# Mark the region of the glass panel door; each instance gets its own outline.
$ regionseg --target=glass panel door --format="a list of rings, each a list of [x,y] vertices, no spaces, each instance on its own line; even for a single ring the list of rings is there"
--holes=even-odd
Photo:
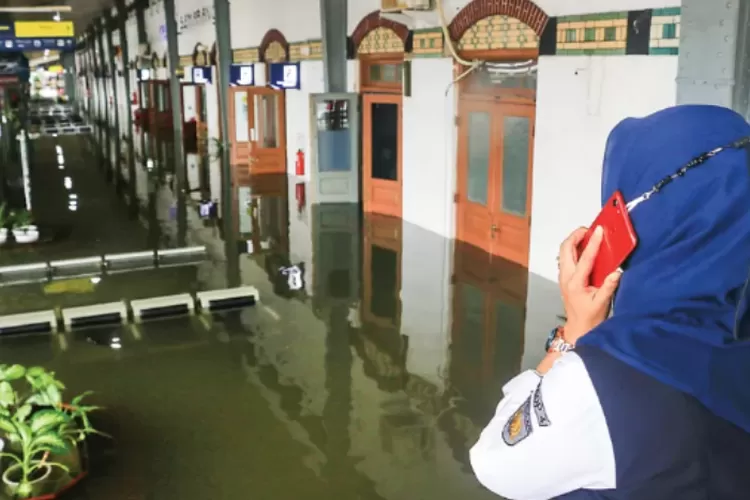
[[[503,133],[502,176],[502,194],[500,202],[500,210],[507,213],[523,217],[527,216],[527,205],[529,176],[530,136],[531,129],[528,116],[503,116]]]
[[[487,112],[470,112],[468,116],[468,146],[467,161],[468,165],[467,176],[467,198],[469,202],[487,206],[489,197],[488,184],[490,169],[491,131],[491,114]]]
[[[250,142],[250,137],[249,122],[248,97],[246,92],[235,92],[233,101],[234,111],[234,142]]]
[[[494,195],[492,228],[493,238],[493,247],[492,254],[522,266],[528,266],[530,229],[531,182],[533,159],[533,135],[535,116],[535,108],[533,104],[510,104],[500,103],[495,105],[495,113],[494,120],[497,126],[498,158],[493,163],[491,176]]]
[[[312,188],[311,201],[321,203],[357,203],[360,197],[359,176],[359,96],[355,94],[330,93],[312,96],[311,109],[312,126],[315,131],[314,148],[309,167]]]
[[[399,104],[374,102],[371,106],[371,178],[392,181],[398,181],[398,151],[399,143],[398,132]]]

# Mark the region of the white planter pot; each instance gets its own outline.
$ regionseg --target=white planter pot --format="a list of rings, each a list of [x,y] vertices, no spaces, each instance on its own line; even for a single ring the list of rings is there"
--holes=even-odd
[[[31,243],[36,242],[39,238],[39,233],[38,229],[36,225],[29,225],[23,227],[15,228],[12,230],[15,239],[17,243]]]
[[[6,469],[3,474],[2,477],[6,493],[12,497],[14,497],[18,491],[19,483],[10,478],[22,467],[18,464],[14,464]],[[31,488],[30,495],[32,497],[37,496],[43,492],[46,480],[51,476],[52,468],[48,465],[46,465],[41,468],[42,474],[29,483]]]
[[[8,231],[6,228],[0,228],[0,244],[2,244],[6,242],[7,241]]]

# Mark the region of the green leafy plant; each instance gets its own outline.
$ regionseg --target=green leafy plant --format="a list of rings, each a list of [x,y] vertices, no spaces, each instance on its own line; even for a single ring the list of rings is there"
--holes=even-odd
[[[23,210],[19,212],[10,212],[10,218],[11,222],[14,229],[21,229],[26,228],[34,224],[34,220],[32,214],[28,210]]]
[[[5,474],[13,473],[10,480],[17,485],[14,494],[24,499],[32,495],[34,481],[44,477],[48,469],[57,468],[70,473],[70,467],[61,460],[54,459],[56,455],[65,456],[73,450],[77,451],[76,443],[83,441],[91,434],[104,434],[94,429],[89,420],[89,413],[100,408],[83,404],[83,399],[92,393],[86,392],[74,398],[69,404],[62,401],[63,383],[55,378],[55,374],[40,367],[26,368],[20,365],[0,365],[0,432],[9,445],[0,455],[14,463]]]
[[[7,223],[8,223],[8,218],[6,214],[7,208],[6,204],[2,203],[1,205],[0,203],[0,228],[4,228]]]

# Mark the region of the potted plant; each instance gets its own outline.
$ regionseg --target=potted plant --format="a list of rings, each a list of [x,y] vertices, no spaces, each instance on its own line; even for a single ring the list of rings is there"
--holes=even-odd
[[[82,472],[78,444],[91,434],[98,433],[90,424],[88,413],[98,408],[82,405],[82,401],[89,393],[82,394],[66,404],[62,400],[63,384],[50,372],[40,367],[25,368],[20,365],[0,365],[0,434],[5,442],[0,457],[4,457],[9,464],[2,475],[5,493],[15,498],[26,498],[58,491],[66,486]]]
[[[36,242],[39,238],[39,232],[37,227],[35,224],[31,213],[25,209],[20,212],[11,212],[12,231],[16,242],[19,243],[31,243]]]
[[[8,221],[6,214],[6,204],[2,203],[0,206],[0,244],[4,244],[7,240],[8,230],[5,226],[7,225]]]

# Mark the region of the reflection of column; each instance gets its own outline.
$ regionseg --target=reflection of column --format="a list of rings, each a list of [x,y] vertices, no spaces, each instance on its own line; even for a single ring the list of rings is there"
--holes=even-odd
[[[113,117],[114,121],[113,125],[115,142],[114,161],[115,181],[118,191],[121,186],[122,176],[120,171],[121,167],[121,141],[119,111],[119,98],[117,90],[117,85],[118,75],[113,42],[112,31],[114,28],[108,9],[105,13],[105,24],[107,51],[106,56],[109,60],[110,73],[111,81]],[[121,33],[119,38],[123,38]]]
[[[103,151],[105,151],[104,162],[106,168],[108,179],[111,179],[112,174],[110,133],[109,114],[105,69],[107,67],[106,54],[104,39],[104,31],[107,29],[98,18],[95,22],[96,27],[95,32],[99,47],[99,58],[100,76],[98,81],[100,85],[101,93],[99,97],[100,105],[103,116],[99,117],[102,124],[103,132],[102,139],[104,142]],[[102,150],[102,144],[98,145]]]
[[[175,192],[177,199],[178,245],[185,245],[187,226],[184,154],[181,85],[176,71],[179,65],[179,53],[175,4],[175,0],[164,0],[165,18],[168,49],[168,60],[172,123],[173,129],[174,167],[176,175],[176,185]]]
[[[336,304],[330,310],[329,329],[326,339],[326,351],[325,360],[327,397],[323,410],[323,423],[327,431],[325,452],[327,460],[322,473],[333,486],[332,491],[346,492],[350,495],[354,494],[352,482],[357,480],[357,475],[347,470],[349,466],[350,432],[352,405],[352,357],[349,338],[348,307],[344,304]]]
[[[135,159],[133,117],[132,108],[130,102],[132,90],[131,89],[131,75],[129,65],[129,45],[126,26],[126,22],[128,15],[125,0],[116,0],[118,12],[118,26],[120,37],[121,52],[123,71],[123,82],[125,93],[125,104],[124,109],[127,110],[125,121],[127,132],[126,137],[127,159],[127,165],[129,181],[130,199],[130,207],[131,213],[136,214],[139,206],[139,202],[137,198],[135,166]]]
[[[136,10],[135,10],[137,29],[137,35],[139,46],[146,44],[148,40],[145,25],[145,10],[148,6],[148,1],[136,1]],[[142,166],[145,165],[147,154],[146,155],[145,132],[142,125],[139,130],[140,142],[140,149],[142,160]],[[144,97],[143,92],[143,86],[140,82],[140,78],[136,78],[136,84],[138,88],[139,106],[143,110],[143,101]],[[137,55],[137,57],[140,57],[140,49]],[[140,63],[135,66],[140,67]],[[142,115],[142,124],[144,118]]]

